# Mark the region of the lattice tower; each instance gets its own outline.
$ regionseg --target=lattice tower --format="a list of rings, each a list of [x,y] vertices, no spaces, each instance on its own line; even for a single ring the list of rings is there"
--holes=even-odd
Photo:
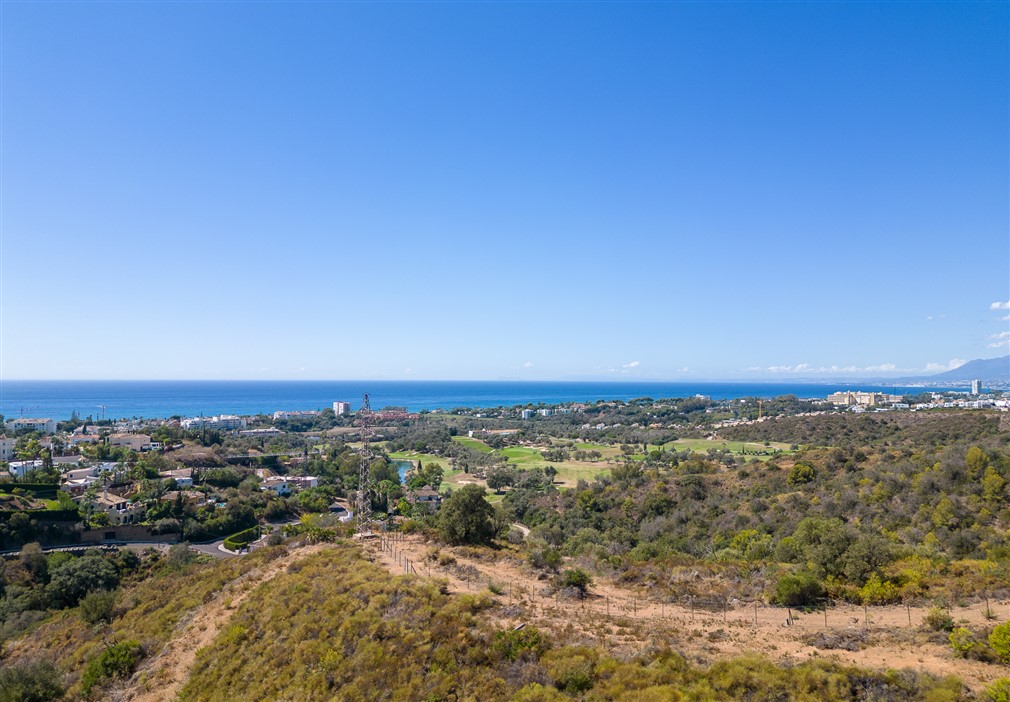
[[[372,413],[370,404],[369,396],[366,392],[363,396],[362,404],[359,414],[361,446],[360,452],[359,483],[356,499],[356,509],[358,528],[358,533],[370,533],[372,517],[370,489],[371,485],[370,466],[372,455],[369,445],[371,434],[370,422]]]

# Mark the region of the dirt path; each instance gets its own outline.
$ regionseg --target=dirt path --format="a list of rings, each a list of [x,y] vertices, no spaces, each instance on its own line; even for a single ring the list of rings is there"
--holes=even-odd
[[[716,611],[654,601],[608,582],[594,582],[588,598],[576,600],[553,596],[546,582],[536,580],[523,565],[506,556],[496,560],[476,560],[461,554],[461,550],[441,547],[441,553],[451,554],[456,563],[441,566],[424,558],[431,545],[414,536],[394,540],[375,540],[365,546],[374,559],[395,574],[409,573],[445,580],[450,593],[486,592],[490,581],[498,590],[510,623],[535,620],[537,625],[627,652],[639,650],[648,642],[661,638],[675,643],[677,649],[700,663],[755,651],[780,661],[797,662],[818,657],[868,668],[909,668],[942,676],[956,675],[976,692],[996,678],[1008,675],[1007,667],[954,658],[950,647],[924,634],[921,626],[929,607],[862,607],[847,605],[808,614],[762,604],[736,602]],[[987,623],[983,605],[952,609],[951,616],[961,625],[980,626]],[[1010,601],[989,602],[996,622],[1010,620]],[[860,648],[854,651],[824,647],[824,639],[848,639]]]
[[[197,652],[211,643],[229,619],[255,588],[284,572],[290,564],[327,547],[325,543],[296,549],[256,569],[251,570],[227,585],[209,602],[198,608],[194,615],[182,621],[173,636],[147,664],[132,677],[129,687],[116,699],[126,702],[171,702],[183,687],[196,660]]]

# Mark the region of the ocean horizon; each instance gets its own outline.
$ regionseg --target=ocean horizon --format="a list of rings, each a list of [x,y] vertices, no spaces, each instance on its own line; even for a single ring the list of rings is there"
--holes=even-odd
[[[717,400],[751,397],[769,398],[785,395],[821,399],[838,390],[850,389],[897,394],[915,394],[927,390],[923,386],[891,385],[876,382],[678,381],[413,381],[207,380],[194,381],[96,380],[0,380],[0,412],[4,417],[35,416],[66,420],[75,412],[82,418],[164,418],[174,416],[192,416],[269,414],[281,410],[319,410],[331,406],[334,401],[350,402],[353,410],[360,407],[363,394],[368,392],[372,409],[398,405],[412,411],[477,407],[489,407],[611,400],[678,398],[702,395]],[[963,388],[943,388],[954,392]]]

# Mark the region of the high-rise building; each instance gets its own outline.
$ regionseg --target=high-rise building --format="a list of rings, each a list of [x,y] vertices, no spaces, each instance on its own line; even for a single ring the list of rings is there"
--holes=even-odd
[[[977,395],[981,394],[982,390],[982,380],[971,380],[971,395]]]
[[[337,402],[333,402],[333,411],[335,415],[339,416],[351,413],[351,407],[349,402],[335,401]]]

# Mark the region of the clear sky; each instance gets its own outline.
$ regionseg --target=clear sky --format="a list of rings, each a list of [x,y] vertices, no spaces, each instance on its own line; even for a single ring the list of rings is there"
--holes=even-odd
[[[1010,336],[1010,91],[1007,2],[616,3],[0,2],[2,228],[0,378],[564,379],[573,378],[706,379],[901,374],[1005,354]]]

